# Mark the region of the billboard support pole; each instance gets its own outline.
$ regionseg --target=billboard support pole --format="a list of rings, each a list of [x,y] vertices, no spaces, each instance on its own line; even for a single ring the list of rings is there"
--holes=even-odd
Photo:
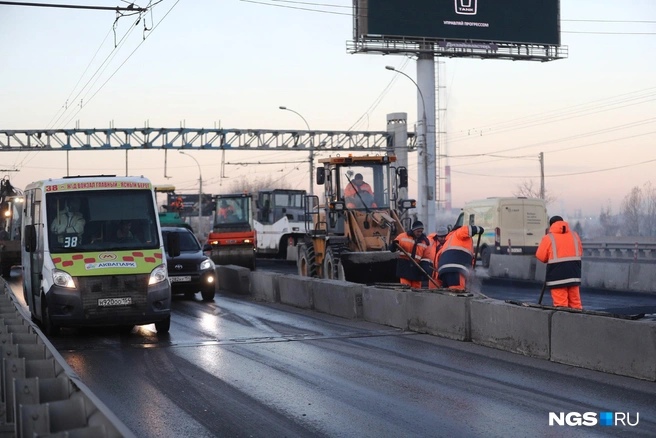
[[[435,62],[433,50],[427,50],[420,53],[417,62],[418,113],[423,110],[422,123],[422,131],[423,141],[418,154],[419,200],[421,206],[420,217],[423,222],[428,233],[436,231],[436,196],[435,192],[436,182],[436,160],[435,95],[436,86],[435,77]]]

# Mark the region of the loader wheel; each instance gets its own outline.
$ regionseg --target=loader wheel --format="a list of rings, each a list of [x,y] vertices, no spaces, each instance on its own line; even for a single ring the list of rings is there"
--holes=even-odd
[[[315,255],[313,247],[309,247],[304,245],[299,248],[299,258],[297,263],[298,269],[298,275],[305,277],[316,277],[317,273],[315,262]]]
[[[343,267],[331,248],[327,248],[323,263],[323,269],[324,277],[327,279],[345,280],[345,277]]]

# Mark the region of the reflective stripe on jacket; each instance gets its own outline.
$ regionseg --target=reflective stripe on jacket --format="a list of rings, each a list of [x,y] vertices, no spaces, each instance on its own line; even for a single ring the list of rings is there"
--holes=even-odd
[[[472,237],[473,232],[471,224],[460,227],[453,231],[447,236],[446,240],[437,256],[438,258],[438,274],[457,272],[467,274],[472,267],[474,250]]]
[[[549,233],[543,237],[536,252],[536,258],[546,264],[547,262],[545,284],[549,287],[559,287],[581,285],[581,259],[583,251],[581,240],[577,233],[570,230],[568,222],[562,221],[558,221],[550,226]]]
[[[396,240],[401,248],[411,255],[414,259],[430,275],[430,262],[425,257],[425,253],[429,245],[427,237],[423,234],[419,239],[415,240],[414,236],[406,232],[399,236]],[[416,265],[402,252],[397,261],[396,273],[397,277],[412,280],[424,280],[426,277]]]
[[[430,245],[425,252],[424,257],[430,264],[432,272],[431,275],[434,280],[438,280],[438,273],[437,269],[438,265],[440,251],[443,247],[443,243],[439,242],[436,238],[434,233],[428,236]]]

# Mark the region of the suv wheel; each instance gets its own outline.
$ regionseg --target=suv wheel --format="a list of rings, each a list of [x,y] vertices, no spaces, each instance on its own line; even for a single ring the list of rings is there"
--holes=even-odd
[[[213,300],[215,296],[215,288],[213,284],[211,288],[207,287],[206,288],[201,290],[201,293],[203,301],[213,301]]]

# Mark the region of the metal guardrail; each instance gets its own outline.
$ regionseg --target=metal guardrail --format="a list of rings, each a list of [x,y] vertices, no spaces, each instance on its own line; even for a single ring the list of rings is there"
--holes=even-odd
[[[62,357],[16,301],[5,281],[0,278],[0,353],[1,357],[0,374],[0,437],[66,436],[107,438],[135,436],[80,380]]]
[[[592,242],[584,241],[582,244],[585,258],[605,259],[617,259],[639,261],[656,261],[656,242],[641,243],[639,242]]]

